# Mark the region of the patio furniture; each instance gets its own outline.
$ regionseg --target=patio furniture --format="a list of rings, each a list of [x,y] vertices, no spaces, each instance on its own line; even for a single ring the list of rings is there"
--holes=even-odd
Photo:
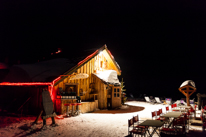
[[[134,116],[133,115],[134,128],[143,128],[144,129],[149,127],[147,126],[139,126],[140,122],[139,117],[138,115]]]
[[[186,132],[186,130],[187,128],[189,132],[189,119],[187,115],[188,114],[183,114],[182,116],[176,119],[176,124],[175,122],[176,125],[174,126],[181,126],[182,128],[182,132]]]
[[[66,116],[69,117],[71,113],[71,110],[69,110],[70,106],[72,106],[71,103],[66,103],[63,105],[67,107],[66,114]]]
[[[155,101],[158,103],[163,104],[165,103],[161,101],[159,97],[155,97]]]
[[[71,114],[72,116],[76,116],[80,114],[81,110],[80,109],[81,103],[74,103],[70,104],[72,105],[72,110]],[[76,110],[74,110],[74,107],[76,107]]]
[[[174,104],[171,104],[171,109],[175,108],[174,107]]]
[[[156,101],[152,100],[147,96],[143,97],[145,98],[146,102],[154,104],[155,102]]]
[[[166,135],[164,136],[168,136],[168,133],[170,135],[175,133],[175,129],[171,128],[167,128],[163,127],[165,128],[160,129],[160,135],[162,136]]]
[[[157,111],[156,112],[156,116],[157,120],[156,118],[157,121],[159,117],[160,119],[160,110],[159,110]]]
[[[169,112],[169,106],[166,107],[166,112]]]
[[[190,105],[194,106],[195,104],[195,99],[194,101],[195,97],[194,99],[190,100]]]
[[[169,112],[163,115],[162,116],[162,117],[169,118],[173,118],[173,121],[172,119],[168,126],[168,128],[169,128],[174,120],[182,115],[182,113],[180,112]]]
[[[195,117],[195,108],[194,110],[192,106],[189,110],[190,114],[190,117]]]
[[[165,126],[161,128],[160,131],[161,136],[165,136],[164,135],[166,136],[171,135],[175,135],[176,134],[175,131],[174,127],[171,127]],[[173,123],[174,125],[174,120]]]
[[[165,114],[161,117],[168,117],[171,118],[169,117],[177,118],[183,114],[180,112],[169,112]]]
[[[160,135],[157,131],[157,129],[163,126],[164,122],[165,121],[155,120],[145,120],[145,121],[139,124],[139,126],[147,126],[152,127],[153,131],[151,132],[150,133],[149,128],[146,130],[148,133],[150,137],[152,137],[154,133],[158,133],[157,134],[159,137]]]
[[[179,111],[177,108],[177,104],[176,103],[171,105],[173,105],[173,107],[172,111]]]
[[[165,118],[161,116],[162,112],[162,109],[158,109],[160,110],[156,111],[156,119],[154,120],[161,120],[165,121],[166,119]]]
[[[163,114],[162,109],[163,108],[159,109],[160,113],[160,116]]]
[[[186,113],[183,114],[187,116],[188,117],[186,117],[188,125],[188,130],[189,128],[189,124],[191,121],[190,120],[192,116],[191,112],[190,111],[189,109]]]
[[[156,119],[156,112],[154,110],[152,113],[151,111],[152,119],[154,119],[152,118]]]
[[[205,131],[206,125],[206,120],[204,112],[204,110],[202,109],[200,117],[203,124],[202,127],[203,131]]]
[[[142,128],[134,128],[134,123],[133,118],[132,118],[128,120],[128,134],[132,135],[133,137],[134,133],[136,135],[140,135],[143,136],[141,135],[145,136],[146,132],[146,130]]]
[[[187,105],[187,103],[182,99],[180,100],[178,100],[173,103],[178,105],[176,106],[178,107],[182,105]]]
[[[194,119],[196,119],[196,117],[197,105],[195,105],[194,108]]]
[[[164,127],[160,130],[161,136],[166,135],[166,136],[171,135],[180,135],[185,134],[185,124],[183,120],[181,121],[176,119],[172,121],[172,126],[170,127]]]
[[[77,103],[77,113],[76,111],[77,115],[79,115],[81,111],[80,106],[81,108],[81,103]]]
[[[181,112],[187,112],[187,110],[178,108],[174,108],[173,110],[172,108],[172,111]]]
[[[172,103],[172,99],[170,98],[166,98],[165,100],[168,105],[171,105]]]
[[[179,108],[186,109],[190,109],[191,106],[179,106]]]
[[[74,106],[78,105],[76,104],[78,103],[74,103],[70,104],[72,105],[72,111],[71,115],[73,116],[77,115],[76,114],[74,110]]]
[[[186,112],[192,107],[190,106],[179,106],[179,108],[184,110]]]

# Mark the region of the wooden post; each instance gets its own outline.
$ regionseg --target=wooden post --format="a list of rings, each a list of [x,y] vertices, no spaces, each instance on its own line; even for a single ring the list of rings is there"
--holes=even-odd
[[[188,91],[187,93],[187,97],[186,95],[187,102],[187,106],[190,106],[190,101],[189,96],[190,98],[189,93]]]
[[[34,122],[34,124],[38,124],[37,123],[43,112],[43,110],[41,110],[41,111]]]

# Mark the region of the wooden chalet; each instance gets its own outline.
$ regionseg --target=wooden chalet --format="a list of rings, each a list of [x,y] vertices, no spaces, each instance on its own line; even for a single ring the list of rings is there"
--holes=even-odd
[[[17,65],[13,67],[5,78],[0,84],[1,87],[12,87],[12,90],[16,90],[16,87],[22,87],[19,89],[26,89],[25,94],[27,90],[32,90],[32,94],[29,94],[30,99],[27,104],[31,104],[32,108],[36,108],[40,107],[40,103],[39,96],[41,91],[43,87],[47,87],[51,94],[52,99],[54,103],[55,111],[60,114],[66,113],[66,108],[63,104],[69,103],[76,102],[78,96],[81,98],[81,111],[82,113],[94,111],[96,109],[106,109],[120,107],[121,105],[121,92],[120,83],[117,76],[122,74],[119,66],[112,55],[105,44],[104,46],[91,53],[84,56],[81,53],[81,57],[73,58],[62,58],[39,62],[33,65],[29,64],[25,65]],[[5,88],[1,88],[1,90],[5,90]],[[47,62],[47,65],[43,64]],[[30,88],[33,87],[33,89]]]

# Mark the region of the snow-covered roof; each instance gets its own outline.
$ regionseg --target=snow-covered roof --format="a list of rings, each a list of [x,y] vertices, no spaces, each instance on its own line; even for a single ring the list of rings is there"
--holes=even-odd
[[[50,82],[56,78],[61,75],[76,64],[65,58],[58,58],[56,59],[55,59],[39,62],[33,64],[29,64],[15,65],[14,66],[10,68],[10,72],[8,76],[5,78],[4,82]]]
[[[10,68],[9,71],[8,75],[3,79],[0,82],[51,82],[55,79],[61,75],[66,75],[73,72],[70,70],[75,71],[73,68],[75,67],[76,69],[82,65],[91,58],[96,55],[100,51],[105,49],[106,45],[104,46],[98,50],[94,51],[94,49],[86,50],[75,53],[71,52],[71,53],[66,52],[64,53],[58,54],[47,60],[42,61],[31,64],[27,64],[15,65]],[[116,63],[119,68],[120,69],[119,65]],[[80,64],[78,63],[81,62]]]
[[[114,70],[105,70],[105,71],[97,73],[92,73],[102,80],[109,84],[117,85],[121,85],[120,84],[119,80],[117,76],[117,72]]]
[[[185,81],[181,84],[180,88],[184,86],[189,85],[193,87],[195,87],[195,85],[194,81],[190,80],[187,80]]]

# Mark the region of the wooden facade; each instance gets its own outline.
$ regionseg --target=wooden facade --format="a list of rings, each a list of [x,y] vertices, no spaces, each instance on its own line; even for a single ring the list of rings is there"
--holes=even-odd
[[[115,70],[119,76],[121,72],[119,67],[114,60],[112,55],[111,54],[108,50],[106,46],[105,46],[95,52],[95,54],[90,55],[88,59],[83,60],[79,66],[79,64],[72,69],[65,73],[63,78],[62,78],[55,84],[54,88],[56,92],[52,93],[57,97],[58,95],[59,88],[66,92],[75,92],[76,96],[80,96],[82,102],[93,102],[98,101],[98,106],[96,106],[97,108],[102,109],[106,109],[109,107],[113,108],[122,106],[121,105],[121,90],[120,85],[116,87],[116,86],[107,83],[96,76],[93,74],[102,72],[106,70]],[[75,102],[75,99],[67,99],[67,101],[64,100],[66,99],[60,99],[56,98],[55,102],[56,110],[56,111],[60,113],[64,113],[66,111],[64,105],[64,103]],[[88,74],[88,78],[76,79],[71,79],[74,77],[79,74]],[[117,92],[117,87],[119,93],[115,93],[113,92]]]
[[[121,70],[108,49],[105,44],[104,46],[94,52],[86,57],[83,55],[81,55],[85,53],[79,52],[79,54],[74,57],[76,60],[61,57],[32,64],[24,64],[15,66],[10,68],[9,72],[5,78],[0,84],[1,89],[2,93],[10,98],[10,93],[14,92],[13,100],[18,98],[24,102],[18,103],[24,107],[17,106],[18,112],[19,111],[25,108],[30,108],[38,113],[37,109],[41,109],[41,93],[43,88],[47,88],[49,91],[55,107],[55,111],[58,113],[66,113],[66,106],[63,106],[67,103],[74,103],[77,101],[77,97],[80,97],[82,102],[81,108],[82,112],[86,112],[93,111],[96,109],[103,109],[119,107],[121,106],[121,90],[119,81],[111,82],[106,81],[96,74],[101,74],[105,72],[115,72],[114,76],[121,75]],[[79,55],[84,57],[83,59],[78,57]],[[17,97],[17,95],[21,96],[22,98]],[[76,65],[72,66],[74,62]],[[4,104],[7,104],[6,100]],[[7,92],[4,91],[8,91],[8,95]],[[18,109],[19,107],[22,109]]]

